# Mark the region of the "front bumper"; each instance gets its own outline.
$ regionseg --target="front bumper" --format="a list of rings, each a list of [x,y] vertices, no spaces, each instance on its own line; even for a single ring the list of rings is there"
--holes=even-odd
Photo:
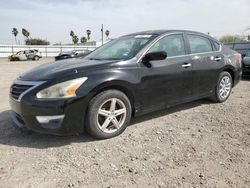
[[[58,135],[71,135],[78,134],[84,132],[84,121],[87,108],[88,104],[88,96],[84,97],[60,100],[52,101],[43,101],[35,98],[33,90],[24,94],[21,99],[14,99],[11,94],[9,99],[11,110],[11,116],[14,122],[18,127],[23,128],[37,132],[42,133]]]

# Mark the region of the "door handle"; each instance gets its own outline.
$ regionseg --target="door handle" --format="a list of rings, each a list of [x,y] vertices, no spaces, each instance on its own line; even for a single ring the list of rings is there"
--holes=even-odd
[[[222,57],[216,57],[215,56],[214,61],[218,61],[222,60]]]
[[[181,66],[184,68],[186,68],[191,67],[191,63],[186,63]]]

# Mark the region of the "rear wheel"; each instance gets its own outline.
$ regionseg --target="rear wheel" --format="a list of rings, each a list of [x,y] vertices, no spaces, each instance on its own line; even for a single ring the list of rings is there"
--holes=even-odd
[[[38,61],[39,60],[39,56],[35,56],[33,59],[33,60]]]
[[[130,121],[131,117],[131,105],[129,100],[127,96],[123,93],[117,90],[108,90],[103,92],[102,92],[92,99],[89,104],[88,112],[87,116],[86,129],[89,134],[95,138],[100,139],[106,139],[111,138],[120,134],[125,130]]]
[[[229,97],[231,93],[232,89],[232,84],[233,86],[232,79],[232,78],[229,72],[224,71],[224,72],[221,73],[218,80],[215,91],[215,96],[213,97],[212,98],[213,101],[220,103],[226,101]]]

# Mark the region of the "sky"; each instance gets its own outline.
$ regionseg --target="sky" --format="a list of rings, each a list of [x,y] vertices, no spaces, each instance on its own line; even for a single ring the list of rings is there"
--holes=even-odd
[[[51,44],[60,43],[71,43],[70,31],[73,30],[78,37],[86,36],[86,29],[92,30],[91,40],[101,41],[101,24],[104,24],[104,30],[110,30],[110,37],[115,38],[130,33],[147,30],[162,29],[183,29],[199,31],[205,33],[209,32],[213,36],[219,37],[226,34],[241,34],[248,27],[250,27],[250,0],[0,0],[0,44],[15,44],[14,37],[11,32],[13,27],[17,28],[19,32],[17,39],[23,44],[23,37],[20,30],[25,27],[30,33],[32,38],[36,38],[47,39]]]

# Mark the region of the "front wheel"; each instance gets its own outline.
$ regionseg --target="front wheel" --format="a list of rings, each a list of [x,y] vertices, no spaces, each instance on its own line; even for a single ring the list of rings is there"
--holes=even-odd
[[[225,102],[229,97],[231,93],[232,89],[233,81],[232,83],[232,78],[229,72],[224,71],[224,72],[221,73],[218,80],[215,91],[215,96],[211,99],[214,101],[220,103]]]
[[[131,118],[131,112],[132,114],[131,106],[130,102],[127,96],[123,93],[117,90],[108,90],[100,93],[96,96],[90,101],[87,115],[86,120],[86,129],[89,134],[95,138],[100,139],[106,139],[114,137],[120,134],[125,130],[129,123]]]

